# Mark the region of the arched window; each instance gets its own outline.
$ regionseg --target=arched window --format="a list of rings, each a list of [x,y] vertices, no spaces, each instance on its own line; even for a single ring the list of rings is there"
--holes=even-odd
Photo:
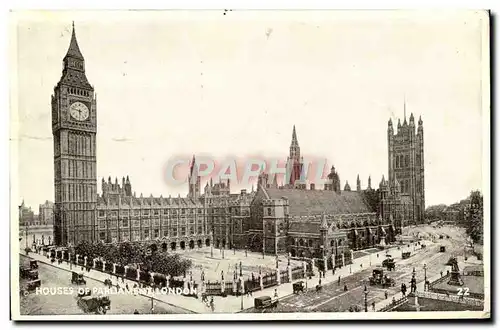
[[[271,216],[272,212],[271,208],[268,208],[267,212],[268,210],[268,216]]]
[[[405,157],[405,167],[408,167],[409,165],[409,157],[407,154]]]
[[[396,163],[395,167],[398,168],[399,168],[399,164],[400,164],[399,160],[399,156],[400,155],[396,156]]]

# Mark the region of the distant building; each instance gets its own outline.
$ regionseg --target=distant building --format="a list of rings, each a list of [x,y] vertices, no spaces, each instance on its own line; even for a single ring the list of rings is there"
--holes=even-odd
[[[51,201],[47,201],[43,204],[39,204],[39,221],[40,225],[52,226],[54,223],[54,203],[50,202]]]
[[[24,199],[19,207],[19,225],[22,226],[31,226],[34,224],[35,218],[34,212],[32,211],[31,207],[27,207],[24,202]]]

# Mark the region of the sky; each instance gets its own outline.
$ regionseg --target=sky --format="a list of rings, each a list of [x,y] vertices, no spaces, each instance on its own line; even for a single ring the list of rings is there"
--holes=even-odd
[[[165,181],[165,168],[168,161],[180,156],[209,155],[219,160],[234,156],[240,160],[255,156],[287,158],[294,124],[303,157],[325,159],[337,169],[343,186],[346,180],[355,188],[358,173],[365,188],[369,174],[376,188],[384,174],[387,178],[387,121],[403,120],[405,103],[407,117],[412,113],[424,122],[425,183],[426,205],[454,203],[485,184],[488,143],[489,110],[484,107],[487,57],[484,27],[486,17],[476,12],[414,12],[352,11],[264,12],[180,11],[132,12],[19,12],[12,23],[11,140],[16,158],[10,184],[16,185],[16,195],[11,197],[37,209],[39,203],[54,199],[53,178],[53,144],[51,128],[51,93],[61,77],[62,61],[69,45],[73,20],[79,45],[85,59],[87,77],[97,93],[97,170],[99,191],[101,178],[129,176],[136,195],[186,195],[188,186],[169,186]],[[233,193],[250,186],[232,184]]]

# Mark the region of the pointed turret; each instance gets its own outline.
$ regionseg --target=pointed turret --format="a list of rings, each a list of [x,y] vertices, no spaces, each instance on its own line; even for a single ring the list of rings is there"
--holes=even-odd
[[[328,225],[326,217],[326,215],[327,214],[323,213],[322,218],[322,220],[320,228],[321,231],[326,230],[328,230]]]
[[[399,118],[398,119],[398,131],[399,129],[400,127],[401,129],[401,122]]]
[[[292,139],[291,146],[299,146],[297,137],[296,132],[296,130],[295,125],[293,126]]]
[[[414,125],[414,117],[413,113],[411,113],[409,123],[410,121],[410,125]]]
[[[358,173],[357,180],[357,191],[361,191],[361,184],[359,176],[359,175]]]
[[[368,180],[368,184],[367,189],[369,190],[373,189],[371,187],[371,176],[369,176]]]
[[[349,186],[348,182],[347,180],[344,188],[344,191],[351,191],[350,184]]]
[[[83,56],[79,48],[76,36],[75,26],[73,21],[72,28],[72,34],[70,43],[65,59],[69,57],[75,58],[80,60],[84,60]]]
[[[127,174],[126,179],[126,183],[130,183],[129,177]]]

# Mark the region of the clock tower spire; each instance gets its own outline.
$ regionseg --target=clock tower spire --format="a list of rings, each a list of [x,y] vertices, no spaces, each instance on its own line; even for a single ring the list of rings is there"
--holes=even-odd
[[[95,240],[97,188],[96,167],[96,135],[97,131],[96,100],[93,86],[89,83],[85,73],[85,61],[77,41],[74,22],[68,51],[63,59],[63,67],[61,79],[54,88],[54,92],[52,96],[52,126],[54,145],[54,176],[55,198],[54,221],[54,238],[57,245],[77,244],[83,241],[91,242]]]

